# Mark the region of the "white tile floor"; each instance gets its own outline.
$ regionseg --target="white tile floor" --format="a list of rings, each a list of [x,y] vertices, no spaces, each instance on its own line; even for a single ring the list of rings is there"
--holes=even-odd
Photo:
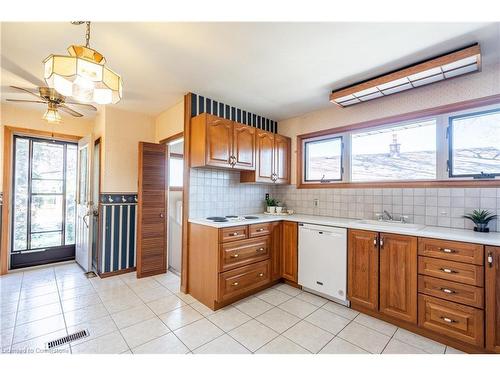
[[[103,279],[97,278],[87,279],[77,265],[73,263],[9,274],[0,278],[1,298],[1,353],[33,353],[46,352],[46,342],[86,328],[91,336],[52,350],[55,353],[298,353],[402,353],[461,353],[454,349],[311,294],[284,284],[280,284],[218,311],[213,312],[190,296],[179,292],[179,278],[172,273],[139,280],[134,273]]]

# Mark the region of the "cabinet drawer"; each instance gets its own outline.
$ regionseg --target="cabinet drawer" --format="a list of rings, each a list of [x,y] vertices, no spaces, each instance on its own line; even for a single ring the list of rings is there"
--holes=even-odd
[[[483,245],[468,243],[425,238],[419,238],[418,249],[418,253],[419,255],[467,263],[479,265],[483,265],[483,256],[484,254]]]
[[[436,277],[448,280],[482,287],[484,283],[483,267],[475,265],[456,262],[433,258],[419,256],[418,273],[424,275]]]
[[[450,301],[464,304],[482,309],[484,308],[484,290],[485,289],[473,286],[427,276],[419,275],[418,278],[418,291],[421,293],[445,299]]]
[[[272,223],[262,223],[260,224],[255,224],[249,225],[249,237],[255,237],[267,235],[271,233],[271,229]]]
[[[234,226],[236,227],[231,227],[220,229],[219,234],[219,241],[222,242],[227,242],[239,240],[248,238],[248,227],[246,226]]]
[[[264,285],[270,282],[270,261],[268,260],[241,267],[219,274],[218,289],[218,301],[221,302],[238,296],[244,293]]]
[[[270,240],[269,236],[252,239],[244,240],[226,243],[220,245],[220,256],[219,271],[224,271],[259,261],[268,259],[270,255]]]
[[[421,327],[473,345],[480,346],[484,346],[484,312],[481,310],[447,301],[419,294],[418,306],[419,314],[419,325]]]

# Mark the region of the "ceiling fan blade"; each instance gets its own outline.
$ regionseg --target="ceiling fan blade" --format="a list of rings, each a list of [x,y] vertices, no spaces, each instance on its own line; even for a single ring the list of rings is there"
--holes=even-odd
[[[39,99],[44,100],[44,102],[46,102],[41,96],[27,89],[15,86],[9,86],[12,88],[23,91],[32,95],[38,98]]]
[[[65,101],[65,104],[68,104],[82,106],[86,108],[84,109],[94,110],[92,111],[97,111],[97,108],[94,106],[89,104],[76,102],[70,101]]]
[[[76,117],[83,117],[83,114],[79,113],[80,112],[75,111],[72,109],[63,104],[62,104],[58,106],[58,109],[60,109],[65,112],[70,114]]]
[[[33,103],[48,104],[44,101],[38,100],[39,101],[34,100],[30,100],[12,99],[6,99],[6,101],[15,102]]]

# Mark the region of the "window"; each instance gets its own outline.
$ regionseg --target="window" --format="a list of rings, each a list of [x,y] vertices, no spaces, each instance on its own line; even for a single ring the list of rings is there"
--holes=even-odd
[[[413,180],[427,180],[436,178],[436,124],[435,120],[412,123],[404,125],[381,128],[352,134],[351,157],[351,181]]]
[[[491,177],[500,175],[500,110],[474,113],[450,118],[449,137],[450,158],[449,159],[450,166],[449,171],[451,177]]]
[[[422,117],[418,118],[412,114],[392,117],[406,120],[391,122],[391,118],[379,120],[370,120],[370,127],[366,123],[341,128],[314,134],[298,136],[297,143],[301,149],[301,159],[297,162],[302,176],[299,182],[299,186],[323,187],[328,184],[357,183],[388,183],[410,182],[417,186],[421,186],[433,181],[456,181],[464,185],[471,186],[476,179],[498,179],[500,184],[500,104],[483,99],[483,107],[479,107],[476,100],[476,107],[464,111],[462,103],[456,107],[461,108],[460,112],[444,112],[444,107],[422,111]]]
[[[306,182],[319,182],[340,181],[342,178],[342,137],[336,137],[322,138],[309,140],[304,143],[304,153],[305,157],[304,161],[305,179]]]
[[[182,156],[180,157],[176,156],[172,156],[170,153],[169,164],[169,188],[183,188],[183,160]]]

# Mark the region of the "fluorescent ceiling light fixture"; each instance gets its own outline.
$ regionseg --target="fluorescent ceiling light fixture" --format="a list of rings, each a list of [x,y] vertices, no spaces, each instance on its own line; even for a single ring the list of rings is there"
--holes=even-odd
[[[330,95],[330,101],[342,107],[348,106],[404,91],[470,73],[480,71],[481,67],[481,53],[479,44],[476,44],[403,68],[375,78],[334,91]]]

